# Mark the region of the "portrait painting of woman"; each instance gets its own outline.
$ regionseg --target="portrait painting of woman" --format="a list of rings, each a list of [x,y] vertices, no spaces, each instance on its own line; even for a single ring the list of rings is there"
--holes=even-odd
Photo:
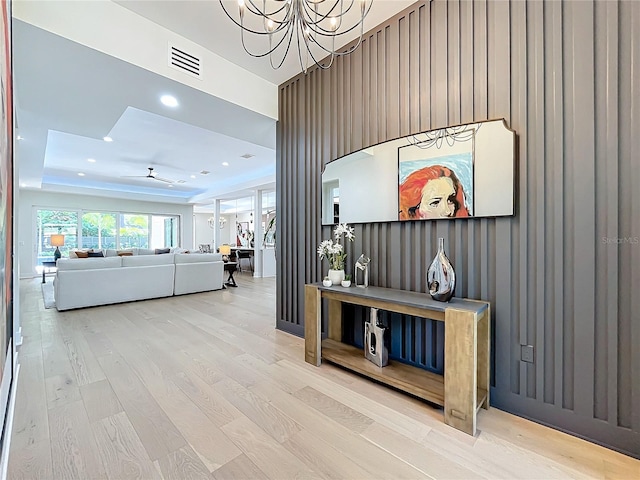
[[[467,202],[463,185],[452,169],[442,165],[431,165],[411,172],[399,185],[399,220],[431,219],[465,217],[470,217]]]

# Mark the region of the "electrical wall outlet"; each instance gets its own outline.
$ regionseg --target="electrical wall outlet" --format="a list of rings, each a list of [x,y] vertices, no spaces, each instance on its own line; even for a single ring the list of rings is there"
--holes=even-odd
[[[528,363],[534,363],[534,347],[531,345],[521,345],[521,360]]]

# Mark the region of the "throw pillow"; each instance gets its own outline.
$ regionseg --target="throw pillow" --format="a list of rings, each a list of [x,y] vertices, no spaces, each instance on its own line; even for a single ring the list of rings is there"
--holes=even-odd
[[[158,249],[157,247],[155,250],[155,254],[166,254],[170,253],[170,248]]]
[[[88,258],[89,256],[89,252],[87,251],[75,251],[77,258]]]
[[[97,252],[89,251],[87,254],[89,258],[102,257],[104,257],[102,250]]]
[[[131,251],[117,251],[117,255],[120,256],[133,256],[133,252]]]

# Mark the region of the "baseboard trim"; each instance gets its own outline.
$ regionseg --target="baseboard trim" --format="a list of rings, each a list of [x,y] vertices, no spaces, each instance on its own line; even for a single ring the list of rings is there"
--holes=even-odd
[[[554,405],[540,402],[530,398],[523,398],[513,394],[506,394],[492,387],[491,392],[491,406],[532,421],[583,439],[632,457],[640,459],[640,434],[629,429],[613,425],[605,421],[593,418],[583,417],[567,409],[560,408]]]
[[[299,337],[304,337],[304,326],[290,323],[283,320],[276,320],[276,328],[285,332],[290,333]]]
[[[12,429],[15,407],[17,388],[20,370],[20,365],[17,360],[18,356],[16,353],[15,357],[16,367],[9,398],[9,406],[5,421],[5,429],[2,444],[2,451],[0,457],[0,480],[7,480],[9,454],[12,436]]]

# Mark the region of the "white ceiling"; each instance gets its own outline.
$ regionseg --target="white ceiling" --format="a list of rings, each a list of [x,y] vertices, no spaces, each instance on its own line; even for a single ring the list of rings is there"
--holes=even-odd
[[[250,56],[242,49],[240,30],[225,14],[218,0],[164,0],[160,1],[138,0],[114,0],[120,5],[200,45],[234,63],[277,85],[281,84],[301,72],[298,56],[293,46],[281,68],[274,70],[271,66],[268,57],[256,58]],[[364,21],[364,32],[368,31],[417,1],[415,0],[373,0],[372,7]],[[268,41],[263,37],[246,36],[245,40],[252,51],[264,51]],[[359,28],[349,34],[345,34],[337,47],[345,45],[358,36]],[[235,13],[238,9],[238,0],[223,0],[228,12]],[[249,21],[248,13],[244,20]],[[346,17],[345,24],[350,24]]]
[[[17,132],[23,139],[16,142],[15,149],[21,187],[157,200],[184,203],[208,204],[215,198],[227,199],[250,195],[258,188],[273,188],[275,184],[275,120],[51,33],[14,18],[13,25],[13,61]],[[267,60],[250,58],[241,48],[237,28],[223,13],[217,1],[145,1],[117,1],[128,9],[195,42],[234,63],[278,85],[300,72],[296,55],[279,70],[272,70]],[[414,2],[375,0],[366,28],[372,27]],[[181,104],[172,110],[158,101],[163,93],[175,96]],[[144,177],[152,166],[158,177],[174,180],[173,185]],[[106,134],[114,139],[110,144],[101,140]],[[240,157],[247,153],[255,156],[248,159]],[[233,9],[238,0],[231,0]]]

